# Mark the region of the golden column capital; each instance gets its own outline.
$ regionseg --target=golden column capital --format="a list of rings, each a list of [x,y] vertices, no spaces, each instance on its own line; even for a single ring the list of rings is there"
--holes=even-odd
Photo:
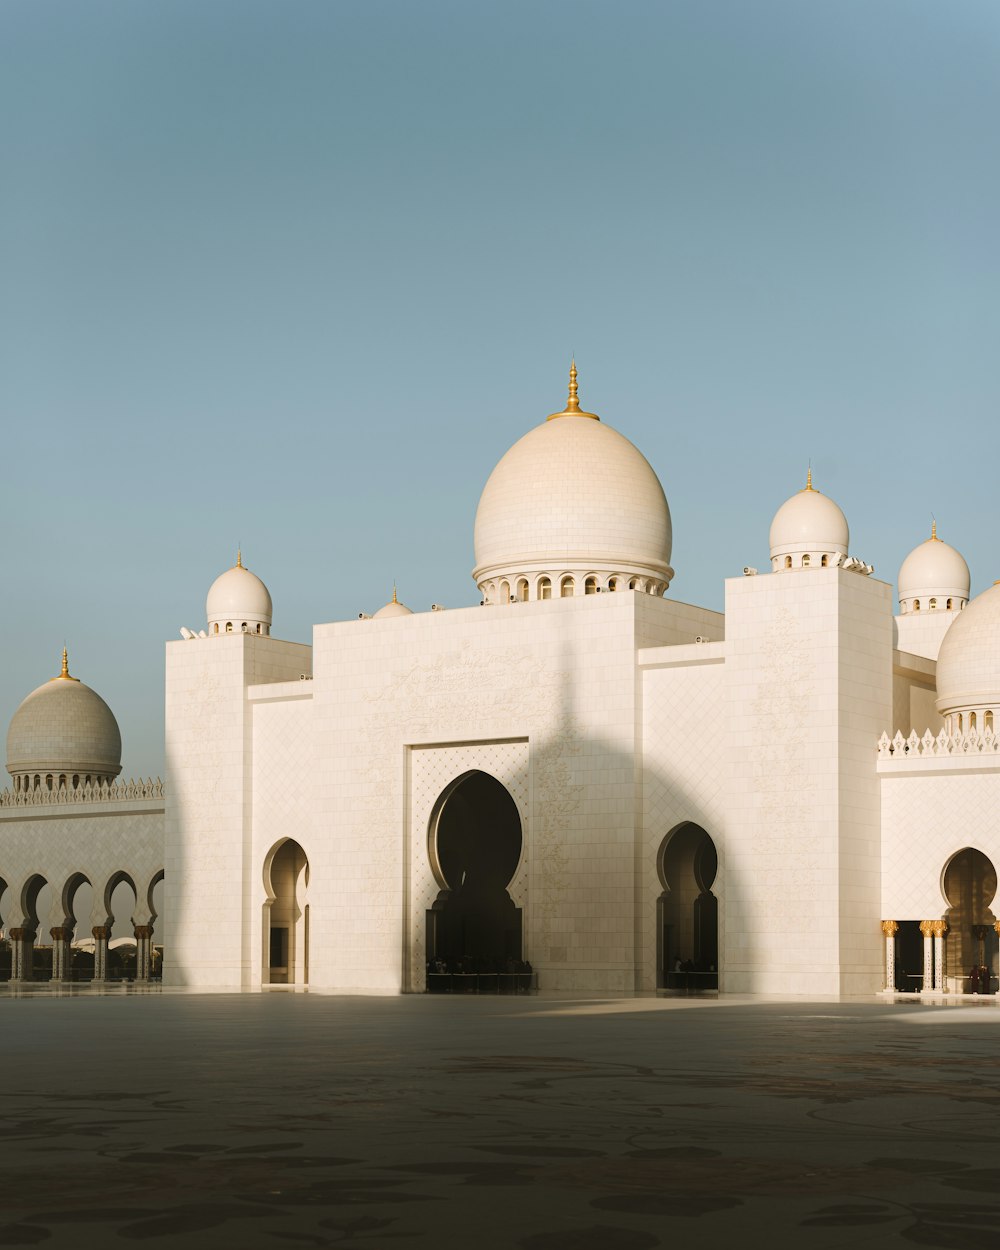
[[[894,936],[899,931],[899,924],[894,920],[883,920],[881,923],[881,930],[886,937]]]
[[[993,927],[999,936],[1000,934],[1000,919],[994,923]]]
[[[920,922],[919,927],[921,934],[926,938],[934,935],[934,926],[936,922],[932,920],[925,920]]]
[[[932,930],[935,937],[943,938],[948,931],[949,927],[948,922],[942,919],[932,922]]]

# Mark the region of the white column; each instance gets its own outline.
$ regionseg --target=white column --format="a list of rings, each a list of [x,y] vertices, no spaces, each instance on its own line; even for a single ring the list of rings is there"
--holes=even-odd
[[[882,931],[885,936],[885,989],[891,993],[896,991],[895,978],[895,935],[900,927],[895,920],[883,920],[881,923]]]
[[[95,941],[93,982],[105,982],[107,978],[108,943],[110,935],[110,926],[94,926],[91,931]]]
[[[924,938],[923,953],[923,975],[922,992],[930,992],[934,987],[933,979],[934,969],[933,939],[934,921],[920,921],[920,931]]]
[[[71,942],[73,930],[68,927],[55,927],[50,929],[53,945],[53,958],[51,978],[54,981],[70,981],[72,977],[72,959]]]
[[[136,940],[136,981],[149,981],[151,972],[151,962],[152,936],[153,930],[151,925],[138,925],[133,927]]]
[[[946,990],[945,979],[945,937],[948,927],[947,921],[939,920],[934,923],[935,949],[935,988],[942,993]]]

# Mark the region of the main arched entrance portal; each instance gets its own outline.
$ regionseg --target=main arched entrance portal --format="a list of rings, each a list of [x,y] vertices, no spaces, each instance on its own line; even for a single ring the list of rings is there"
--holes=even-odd
[[[997,871],[990,859],[978,849],[966,847],[954,855],[945,867],[942,884],[944,893],[950,906],[945,915],[948,925],[946,948],[948,977],[958,978],[963,991],[985,993],[997,988],[997,936],[994,930],[995,917],[991,907],[998,885]]]
[[[433,906],[427,913],[427,964],[451,972],[502,972],[522,957],[522,915],[506,890],[517,869],[523,847],[520,816],[512,796],[500,782],[486,773],[474,771],[466,774],[444,792],[435,809],[430,828],[430,856],[441,890]]]
[[[684,823],[667,835],[660,847],[657,868],[663,890],[658,901],[658,985],[662,988],[718,988],[718,902],[711,889],[718,871],[718,858],[713,840],[703,828],[693,823]]]

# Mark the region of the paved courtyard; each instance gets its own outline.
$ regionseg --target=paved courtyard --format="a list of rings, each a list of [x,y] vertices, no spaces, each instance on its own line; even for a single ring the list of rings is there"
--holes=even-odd
[[[642,1250],[647,1247],[874,1246],[1000,1247],[1000,1012],[991,1004],[955,1007],[851,1002],[445,998],[345,998],[315,994],[197,995],[164,992],[61,995],[42,990],[20,994],[0,990],[3,1049],[3,1195],[0,1246],[85,1247],[141,1242],[167,1247],[507,1247],[528,1250]]]

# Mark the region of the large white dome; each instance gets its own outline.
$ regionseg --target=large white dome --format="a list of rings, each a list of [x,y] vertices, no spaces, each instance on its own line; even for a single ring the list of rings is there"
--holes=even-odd
[[[942,715],[969,710],[990,710],[1000,713],[1000,583],[995,585],[979,595],[955,618],[944,637],[937,660],[937,709]]]
[[[647,460],[629,440],[591,414],[580,412],[576,391],[576,366],[572,367],[568,408],[528,432],[505,454],[491,474],[482,493],[475,521],[475,579],[486,594],[501,579],[525,579],[534,591],[541,580],[573,575],[580,594],[589,575],[600,589],[627,588],[630,582],[642,582],[641,588],[662,594],[674,573],[670,565],[672,534],[670,512],[661,484]]]
[[[40,777],[39,787],[46,787],[46,777],[54,779],[48,788],[58,788],[62,776],[66,787],[100,781],[111,782],[121,770],[121,739],[119,727],[112,711],[96,692],[69,674],[67,656],[64,649],[61,674],[32,691],[21,703],[10,722],[7,738],[7,769],[15,781],[16,788],[35,789],[34,776]]]
[[[209,590],[206,603],[206,612],[210,634],[239,632],[269,635],[272,622],[272,601],[269,591],[261,579],[242,565],[241,555],[239,552],[236,565],[219,576]]]
[[[848,555],[849,529],[845,515],[834,501],[813,488],[810,468],[805,487],[790,498],[777,510],[770,528],[770,553],[773,570],[837,564]]]
[[[910,552],[901,565],[898,577],[898,596],[903,612],[955,609],[965,606],[970,594],[970,572],[966,561],[956,549],[937,538],[935,522],[931,537]]]

